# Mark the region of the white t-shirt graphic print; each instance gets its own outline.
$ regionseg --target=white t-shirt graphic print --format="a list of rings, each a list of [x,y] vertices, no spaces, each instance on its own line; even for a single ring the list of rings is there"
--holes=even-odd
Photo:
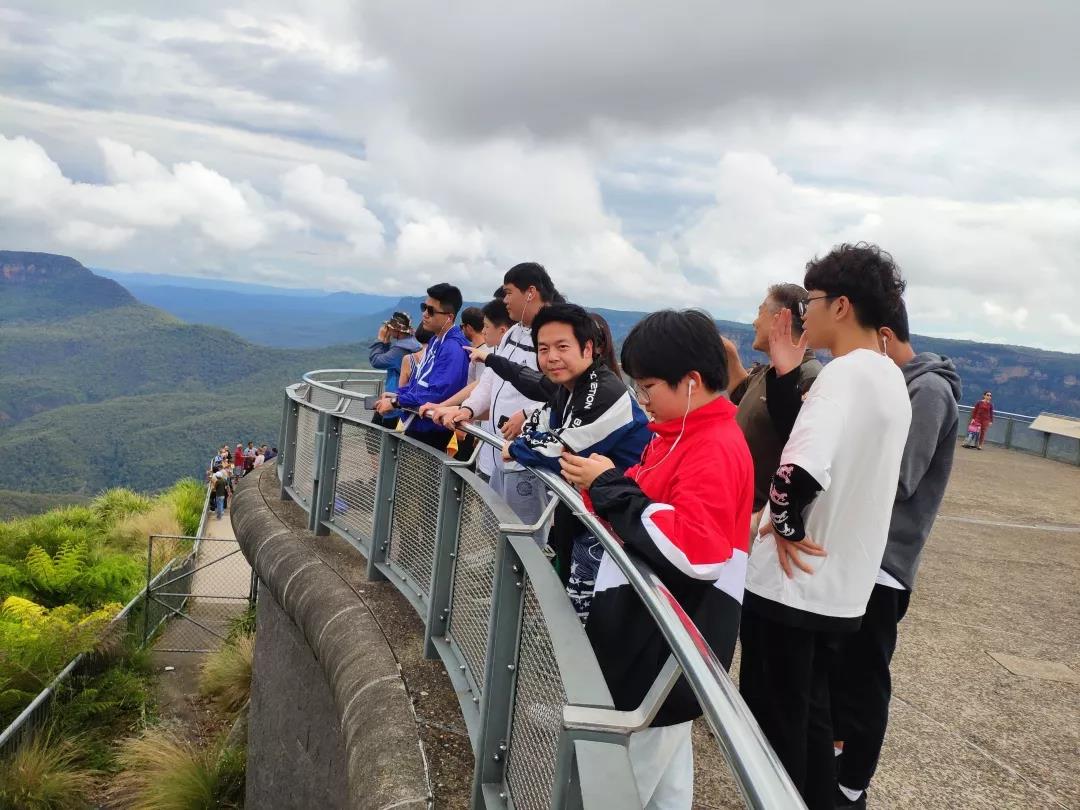
[[[797,569],[789,580],[778,563],[775,540],[771,533],[757,539],[749,559],[746,589],[760,597],[807,612],[839,618],[855,618],[863,615],[883,556],[898,482],[900,465],[911,420],[911,407],[902,371],[886,356],[861,348],[828,362],[809,391],[781,457],[780,465],[796,464],[814,477],[823,489],[803,513],[807,537],[825,548],[827,557],[801,556],[813,569],[812,575]],[[767,506],[760,525],[771,525]]]

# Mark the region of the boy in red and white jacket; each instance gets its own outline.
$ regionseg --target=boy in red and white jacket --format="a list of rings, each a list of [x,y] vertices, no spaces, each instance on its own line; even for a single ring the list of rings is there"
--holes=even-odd
[[[622,350],[622,366],[634,380],[640,402],[655,420],[649,427],[655,435],[638,464],[623,472],[608,458],[594,454],[588,458],[565,454],[562,460],[563,477],[586,491],[594,513],[608,521],[631,555],[639,556],[654,570],[700,631],[724,667],[729,667],[738,633],[748,552],[748,534],[753,498],[753,463],[743,435],[734,418],[737,410],[723,394],[727,384],[726,354],[713,320],[703,311],[668,311],[649,314],[628,334]],[[601,562],[586,630],[618,710],[636,709],[671,653],[669,647],[642,603],[615,564],[605,555]],[[649,728],[630,736],[629,751],[639,792],[644,806],[691,808],[693,794],[691,723],[702,712],[685,678],[679,680]]]

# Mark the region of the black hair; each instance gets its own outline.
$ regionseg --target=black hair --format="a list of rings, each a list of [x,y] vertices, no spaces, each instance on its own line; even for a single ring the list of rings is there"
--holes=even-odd
[[[417,327],[414,335],[416,340],[422,345],[427,345],[436,334],[426,329],[422,325]]]
[[[483,313],[481,309],[477,307],[468,307],[461,312],[460,319],[463,326],[469,326],[476,332],[480,332],[483,328]]]
[[[555,303],[541,308],[532,321],[531,329],[534,347],[538,347],[539,330],[545,325],[552,323],[564,323],[570,325],[583,354],[586,342],[592,342],[594,358],[598,357],[597,347],[600,342],[597,326],[595,322],[587,311],[579,305],[567,303]]]
[[[426,294],[433,299],[437,301],[444,310],[448,310],[456,315],[461,310],[463,299],[460,290],[456,287],[447,283],[439,283],[427,289]]]
[[[649,314],[634,326],[623,343],[621,354],[622,365],[626,374],[635,379],[659,378],[673,388],[692,371],[698,371],[706,388],[713,392],[720,392],[727,388],[729,378],[726,354],[720,334],[712,317],[702,310],[690,309],[679,311],[668,309]]]
[[[534,262],[518,263],[504,274],[503,284],[511,284],[524,292],[531,286],[536,288],[541,300],[545,303],[565,303],[567,299],[558,292],[545,268],[539,264]]]
[[[898,340],[904,343],[910,343],[910,330],[908,317],[905,302],[901,299],[885,321],[882,326],[887,327],[893,332]]]
[[[906,285],[891,255],[876,245],[860,242],[854,245],[842,244],[823,257],[808,262],[803,286],[808,290],[817,290],[833,296],[845,296],[851,301],[859,324],[867,328],[877,329],[886,324],[888,317],[900,301]]]
[[[595,345],[594,354],[602,359],[605,365],[617,374],[621,374],[620,367],[615,355],[614,341],[609,324],[603,316],[596,312],[588,313],[596,326],[598,341]]]
[[[803,333],[803,325],[799,304],[807,299],[807,291],[799,285],[791,283],[779,283],[769,286],[767,293],[767,298],[772,300],[782,309],[788,309],[792,315],[792,331],[797,336]]]
[[[483,306],[481,311],[484,318],[491,322],[494,326],[511,326],[513,322],[509,315],[505,302],[500,298],[496,298]]]

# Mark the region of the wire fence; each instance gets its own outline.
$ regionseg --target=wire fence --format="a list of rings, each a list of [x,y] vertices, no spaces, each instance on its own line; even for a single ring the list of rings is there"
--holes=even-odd
[[[424,655],[441,658],[457,695],[475,756],[472,807],[505,806],[522,809],[582,806],[588,780],[593,806],[640,807],[625,743],[642,713],[657,710],[661,697],[633,712],[616,712],[592,648],[551,563],[503,500],[464,463],[373,423],[355,390],[370,392],[382,375],[373,371],[366,387],[361,372],[332,371],[305,374],[303,383],[287,388],[282,433],[286,452],[280,469],[281,493],[304,507],[315,534],[336,533],[366,555],[369,578],[389,580],[410,602],[425,622]],[[618,540],[588,514],[576,493],[557,477],[537,475],[598,536],[644,602],[672,648],[674,673],[682,672],[697,694],[748,807],[802,808],[800,798],[727,675],[689,619],[650,570],[626,556]],[[478,438],[495,444],[496,438],[470,428]]]

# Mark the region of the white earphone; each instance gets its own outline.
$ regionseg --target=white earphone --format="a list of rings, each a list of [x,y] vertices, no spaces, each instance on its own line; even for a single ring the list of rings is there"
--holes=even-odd
[[[640,470],[643,473],[657,468],[669,458],[681,440],[684,434],[689,413],[693,388],[696,382],[691,378],[688,382],[688,388],[687,405],[685,410],[679,435],[677,437],[668,451],[662,459],[656,463]]]

